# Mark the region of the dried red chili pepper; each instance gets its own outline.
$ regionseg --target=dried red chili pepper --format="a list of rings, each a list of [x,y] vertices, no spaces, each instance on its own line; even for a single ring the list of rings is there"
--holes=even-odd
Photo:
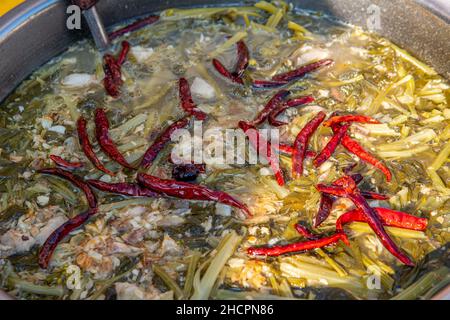
[[[116,61],[116,63],[120,66],[122,66],[125,61],[130,50],[130,45],[128,41],[122,41],[121,46],[122,44],[122,48]]]
[[[243,79],[231,72],[217,59],[213,59],[212,62],[213,65],[217,72],[226,78],[227,78],[233,82],[240,84],[244,84]]]
[[[87,180],[87,183],[95,188],[104,192],[113,193],[127,196],[138,197],[160,197],[160,194],[159,194],[141,186],[137,184],[131,183],[108,183],[97,180]]]
[[[375,192],[365,191],[361,191],[361,193],[365,199],[372,200],[388,200],[390,197],[386,195],[380,194]]]
[[[152,15],[145,18],[138,20],[135,22],[129,25],[112,32],[109,35],[109,39],[112,40],[125,34],[128,33],[135,31],[144,27],[152,24],[158,21],[160,17],[156,15]]]
[[[372,209],[374,209],[379,217],[383,225],[419,231],[422,231],[426,230],[429,221],[425,218],[418,217],[402,212],[380,207],[376,207]],[[347,212],[340,216],[336,222],[336,230],[338,231],[343,232],[343,225],[353,222],[367,222],[366,216],[364,214],[361,209],[356,209],[351,211]]]
[[[313,163],[315,167],[319,167],[320,166],[330,158],[335,151],[337,147],[340,143],[342,139],[347,133],[350,124],[347,124],[340,127],[329,141],[327,144],[314,160]]]
[[[122,76],[121,67],[125,60],[128,54],[130,49],[130,44],[126,41],[122,41],[122,48],[117,59],[117,60],[110,54],[105,54],[103,58],[103,66],[105,77],[103,81],[105,89],[110,96],[117,98],[120,94],[120,88],[123,83]]]
[[[289,82],[297,79],[302,77],[308,73],[313,71],[321,67],[329,65],[333,63],[333,60],[329,59],[324,59],[303,66],[291,71],[282,74],[276,75],[271,79],[274,81],[285,81]]]
[[[305,241],[303,242],[298,242],[286,245],[277,246],[269,247],[251,247],[247,249],[248,254],[253,255],[278,256],[283,254],[297,252],[301,252],[315,249],[320,248],[334,244],[341,240],[346,243],[348,242],[346,235],[343,233],[336,233],[328,237],[324,237],[319,239]]]
[[[300,132],[297,136],[294,145],[292,172],[293,177],[296,178],[300,177],[303,173],[303,162],[305,158],[309,140],[314,133],[325,118],[326,114],[321,111],[310,121],[306,125]]]
[[[237,52],[238,58],[235,69],[234,74],[237,77],[242,78],[243,75],[249,64],[250,56],[248,48],[243,40],[241,40],[237,42]]]
[[[205,113],[197,109],[197,107],[193,100],[191,93],[190,87],[188,81],[184,78],[180,78],[179,81],[179,94],[182,108],[190,115],[192,115],[198,120],[205,120],[207,116]]]
[[[352,178],[348,176],[344,176],[335,182],[336,186],[327,186],[320,184],[315,187],[321,192],[328,193],[335,196],[348,198],[353,202],[358,209],[360,209],[366,218],[367,222],[378,237],[386,249],[403,263],[408,266],[412,266],[414,265],[410,258],[400,250],[393,240],[390,237],[385,230],[381,221],[375,210],[369,206]]]
[[[117,98],[120,94],[120,88],[123,83],[121,69],[120,65],[118,65],[114,57],[109,54],[105,54],[103,58],[103,67],[105,75],[103,82],[105,89],[110,96]]]
[[[96,197],[94,193],[88,184],[84,182],[81,178],[68,171],[62,169],[56,168],[50,168],[38,170],[38,173],[57,176],[66,180],[70,182],[83,191],[87,200],[88,204],[90,208],[97,208],[97,201]]]
[[[253,80],[252,83],[252,87],[256,89],[272,89],[281,87],[286,85],[289,83],[286,81],[280,81],[262,80]]]
[[[96,168],[105,173],[109,175],[114,176],[115,174],[106,168],[97,157],[94,152],[88,136],[86,124],[88,122],[82,117],[80,117],[77,122],[77,129],[79,140],[80,145],[83,151],[86,156]]]
[[[158,193],[173,197],[190,200],[213,201],[221,203],[235,207],[245,212],[248,216],[252,216],[247,206],[243,204],[225,192],[212,190],[204,186],[173,180],[169,180],[161,179],[157,177],[148,175],[140,172],[137,177],[137,181],[143,186],[148,188]]]
[[[95,111],[95,127],[96,137],[99,144],[101,148],[110,158],[118,163],[124,167],[131,169],[134,169],[126,160],[117,148],[113,141],[111,139],[109,135],[109,122],[104,109],[98,107]]]
[[[251,125],[256,126],[262,123],[268,118],[270,113],[282,105],[285,99],[290,93],[289,91],[285,90],[281,90],[275,94],[268,102],[263,109],[259,113],[257,117],[251,122],[250,123]]]
[[[273,147],[277,150],[284,153],[292,155],[293,153],[293,147],[289,145],[285,144],[279,144],[278,147],[279,148]],[[307,150],[306,153],[306,158],[315,158],[317,154],[316,153],[316,152],[311,150]]]
[[[298,223],[294,225],[294,227],[299,234],[300,234],[309,240],[317,240],[321,238],[318,235],[314,234],[304,226]]]
[[[165,146],[165,145],[171,141],[171,135],[177,130],[183,128],[187,126],[189,122],[189,117],[185,117],[173,123],[162,132],[159,136],[147,150],[144,155],[140,165],[144,168],[146,168],[151,165],[160,152]]]
[[[327,194],[322,194],[320,199],[319,208],[314,220],[314,227],[317,227],[316,228],[322,224],[329,216],[334,202],[334,198],[331,196]]]
[[[39,252],[38,259],[39,266],[44,269],[48,267],[49,262],[57,246],[69,233],[83,225],[89,218],[97,212],[97,208],[93,208],[70,219],[63,224],[54,231],[52,233],[47,239],[41,248]]]
[[[361,115],[344,115],[340,116],[332,116],[331,118],[324,122],[324,126],[330,127],[337,124],[341,124],[343,122],[351,122],[366,123],[377,124],[381,123],[377,120],[367,116]]]
[[[259,152],[264,150],[264,146],[266,146],[266,158],[270,165],[274,174],[278,184],[282,187],[285,183],[283,173],[279,165],[278,158],[274,156],[274,154],[272,151],[272,147],[270,143],[263,139],[256,128],[250,124],[244,121],[239,121],[239,127],[244,131],[253,147]]]
[[[292,99],[289,100],[285,103],[280,105],[269,114],[268,119],[269,123],[273,126],[279,126],[286,125],[287,123],[276,120],[277,116],[289,108],[298,106],[310,103],[314,101],[314,98],[311,96],[305,96],[303,97],[299,97]]]
[[[77,162],[70,162],[61,158],[61,157],[54,155],[50,155],[50,159],[59,167],[71,170],[82,168],[84,166],[83,163]]]

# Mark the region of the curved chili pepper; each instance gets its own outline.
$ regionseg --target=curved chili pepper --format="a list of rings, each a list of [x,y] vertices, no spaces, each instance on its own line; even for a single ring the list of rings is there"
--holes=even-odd
[[[203,112],[197,109],[197,107],[193,100],[191,93],[190,87],[188,81],[184,78],[180,78],[179,81],[179,94],[182,108],[189,114],[194,116],[197,120],[202,120],[206,119],[207,115]]]
[[[177,130],[183,128],[187,126],[189,122],[189,118],[185,117],[173,123],[163,131],[160,135],[146,151],[141,162],[141,167],[146,168],[151,165],[160,152],[165,146],[165,145],[171,141],[171,135]]]
[[[337,124],[341,124],[343,122],[351,122],[366,123],[377,124],[381,123],[377,120],[367,116],[361,115],[344,115],[340,116],[333,116],[322,124],[327,127],[330,127]]]
[[[319,205],[319,209],[315,217],[314,222],[314,227],[317,227],[316,228],[322,224],[329,216],[334,202],[334,198],[331,196],[327,194],[322,194],[321,197]]]
[[[292,99],[289,100],[275,109],[271,112],[270,113],[268,119],[269,123],[273,126],[279,126],[286,125],[287,123],[276,120],[277,116],[289,108],[298,106],[310,103],[314,101],[314,98],[311,96],[305,96],[303,97],[299,97]]]
[[[66,180],[70,182],[83,191],[87,200],[89,207],[92,209],[97,207],[97,201],[96,197],[94,193],[88,184],[84,182],[81,178],[68,171],[57,168],[50,168],[38,170],[38,173],[57,176]]]
[[[50,159],[58,166],[67,169],[72,170],[81,168],[84,166],[83,163],[79,162],[70,162],[61,158],[61,157],[54,155],[50,155]]]
[[[360,191],[351,177],[346,176],[334,182],[340,186],[327,186],[320,184],[316,186],[319,191],[341,197],[345,197],[351,200],[357,208],[361,210],[371,228],[379,238],[385,248],[406,265],[413,266],[414,264],[408,256],[401,251],[385,230],[381,221],[375,210],[369,206],[369,205],[362,195]]]
[[[125,61],[128,54],[130,50],[130,45],[128,41],[122,41],[121,46],[122,44],[122,48],[116,61],[116,63],[120,66],[122,66]]]
[[[219,60],[214,58],[212,61],[212,63],[217,72],[226,78],[227,78],[233,82],[240,84],[244,84],[243,79],[238,76],[228,70]]]
[[[273,147],[277,150],[281,152],[286,153],[292,155],[294,150],[292,146],[285,144],[279,144],[278,147],[279,148]],[[316,153],[316,152],[311,150],[307,150],[306,153],[306,158],[315,158],[317,154]]]
[[[156,15],[152,15],[145,18],[139,20],[129,25],[112,32],[109,35],[109,39],[112,40],[125,34],[128,33],[135,31],[144,27],[148,25],[150,25],[158,21],[160,17]]]
[[[333,60],[329,59],[324,59],[303,66],[291,71],[282,74],[276,75],[272,78],[272,80],[277,81],[285,81],[289,82],[297,79],[302,77],[308,73],[313,71],[321,67],[329,65],[333,63]]]
[[[346,125],[341,126],[329,141],[322,151],[317,156],[314,160],[313,163],[315,167],[318,167],[328,160],[335,151],[337,147],[340,143],[342,139],[347,133],[350,124],[346,124]]]
[[[87,183],[95,188],[104,192],[113,193],[127,196],[140,197],[160,197],[160,194],[159,194],[141,186],[137,184],[129,183],[108,183],[97,180],[87,180]]]
[[[294,145],[292,172],[293,177],[296,178],[300,177],[303,173],[303,162],[305,158],[309,140],[314,133],[325,118],[326,114],[321,111],[310,121],[306,125],[300,132],[297,136]]]
[[[96,137],[99,144],[101,148],[110,158],[118,163],[124,167],[131,169],[134,169],[126,160],[117,148],[116,146],[109,136],[109,122],[106,115],[105,110],[101,108],[97,108],[95,111],[95,127]]]
[[[336,233],[331,236],[313,240],[310,240],[302,242],[298,242],[286,245],[269,247],[251,247],[247,249],[248,254],[253,255],[276,256],[288,253],[299,252],[307,251],[331,245],[336,243],[340,240],[347,242],[347,236],[343,233]]]
[[[243,75],[249,64],[250,56],[248,48],[243,40],[241,40],[237,42],[237,52],[238,58],[235,69],[234,74],[236,76],[240,78],[242,78]]]
[[[87,126],[87,121],[81,116],[77,121],[77,129],[79,140],[80,145],[83,151],[86,156],[96,168],[105,173],[109,175],[114,176],[115,174],[106,168],[97,157],[94,152],[88,136],[87,129],[86,124]]]
[[[120,94],[120,88],[123,83],[121,69],[120,65],[118,65],[114,57],[109,54],[105,54],[103,58],[103,67],[105,75],[103,82],[105,89],[110,96],[117,98]]]
[[[257,117],[251,122],[250,123],[251,125],[256,126],[262,123],[268,118],[270,113],[282,105],[284,100],[290,93],[289,91],[285,90],[281,90],[275,94],[268,102],[263,109],[259,113]]]
[[[244,121],[240,121],[238,125],[242,129],[249,139],[250,142],[255,149],[258,153],[262,145],[263,146],[267,146],[267,154],[263,156],[265,156],[271,167],[276,179],[278,184],[282,187],[285,183],[283,173],[279,165],[278,157],[272,157],[272,147],[270,143],[263,139],[256,128],[250,124]],[[250,133],[249,130],[253,130]]]
[[[139,173],[137,177],[138,183],[158,193],[173,197],[191,200],[214,201],[235,207],[245,212],[248,216],[252,216],[247,206],[243,204],[225,192],[212,190],[204,186],[173,180],[160,179],[160,178],[142,173]]]
[[[389,196],[377,193],[368,191],[361,191],[362,196],[366,199],[371,200],[389,200],[390,197]]]
[[[47,239],[41,248],[39,252],[38,259],[39,266],[44,269],[48,267],[49,262],[57,246],[69,233],[83,225],[89,218],[97,212],[97,208],[93,208],[86,212],[80,214],[70,219],[63,224],[54,231],[52,233]]]
[[[298,223],[294,225],[294,227],[299,234],[300,234],[309,240],[317,240],[321,238],[318,235],[314,234],[304,226]]]
[[[103,81],[106,90],[109,95],[116,98],[120,95],[120,88],[123,84],[121,68],[122,65],[125,61],[130,49],[130,44],[126,41],[122,41],[122,48],[120,52],[117,61],[113,56],[109,54],[105,54],[103,58],[103,66],[105,77]]]
[[[262,80],[253,80],[252,83],[252,87],[256,89],[272,89],[281,87],[286,85],[289,83],[286,81],[280,81]]]
[[[383,225],[419,231],[423,231],[426,230],[429,221],[425,218],[418,217],[402,212],[380,207],[376,207],[372,209],[374,209],[378,215]],[[357,209],[350,211],[343,214],[337,219],[336,224],[336,230],[343,232],[343,225],[353,222],[367,222],[366,217],[360,209]]]

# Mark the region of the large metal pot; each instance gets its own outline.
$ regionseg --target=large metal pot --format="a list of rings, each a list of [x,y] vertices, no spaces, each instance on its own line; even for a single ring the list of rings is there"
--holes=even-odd
[[[372,23],[374,11],[379,10],[379,23],[376,31],[431,65],[446,78],[450,80],[450,2],[444,0],[291,0],[293,4],[298,7],[326,12],[344,21],[366,28]],[[28,0],[0,18],[0,89],[0,102],[23,80],[38,67],[63,51],[72,43],[78,39],[87,36],[87,32],[67,30],[66,25],[68,2],[63,0]],[[109,26],[126,19],[171,7],[179,7],[213,5],[231,5],[241,1],[193,0],[99,0],[98,10],[106,25]],[[450,299],[450,286],[435,298]],[[0,289],[0,299],[6,298]]]

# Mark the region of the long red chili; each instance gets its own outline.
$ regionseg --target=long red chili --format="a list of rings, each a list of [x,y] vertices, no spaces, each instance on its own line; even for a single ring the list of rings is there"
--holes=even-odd
[[[345,176],[334,183],[338,186],[327,186],[320,184],[316,186],[319,191],[342,197],[346,197],[352,201],[358,209],[360,209],[366,218],[367,222],[372,229],[381,241],[385,248],[401,261],[403,263],[409,266],[413,266],[414,264],[408,256],[402,252],[384,229],[382,222],[374,209],[370,207],[357,187],[354,181],[351,177]]]
[[[334,198],[331,196],[327,194],[322,194],[320,199],[319,208],[314,220],[314,227],[317,227],[316,228],[322,224],[329,216],[334,202]]]
[[[289,108],[298,106],[310,103],[314,101],[314,98],[311,96],[305,96],[303,97],[299,97],[292,99],[289,100],[283,104],[282,104],[275,109],[269,114],[268,119],[269,123],[273,126],[279,126],[286,125],[287,123],[280,121],[276,120],[277,116]]]
[[[252,87],[256,89],[272,89],[281,87],[286,85],[289,83],[286,81],[280,81],[262,80],[253,80],[252,83]]]
[[[319,167],[320,166],[330,158],[335,151],[337,147],[340,143],[342,139],[347,133],[350,124],[346,124],[342,126],[341,126],[329,141],[327,144],[314,160],[313,163],[315,167]]]
[[[185,117],[173,123],[162,132],[159,136],[147,150],[144,155],[140,165],[144,168],[146,168],[151,165],[160,152],[165,146],[165,145],[171,141],[171,135],[177,130],[183,128],[187,126],[189,122],[189,118]]]
[[[197,120],[202,120],[206,119],[207,115],[203,112],[197,109],[197,107],[193,100],[191,93],[190,87],[188,81],[184,78],[180,78],[179,81],[179,94],[182,108],[189,114],[194,116]]]
[[[109,39],[112,40],[125,34],[128,33],[135,31],[144,27],[148,25],[150,25],[158,21],[160,17],[156,15],[152,15],[145,18],[138,20],[135,22],[129,25],[112,32],[109,35]]]
[[[376,207],[372,209],[374,209],[378,215],[383,225],[419,231],[423,231],[426,230],[429,221],[425,218],[418,217],[402,212],[380,207]],[[343,214],[337,219],[336,224],[336,230],[342,232],[344,225],[353,222],[367,222],[366,216],[364,214],[359,208],[354,210],[350,211]]]
[[[279,164],[278,158],[273,155],[272,151],[272,147],[270,143],[263,139],[256,128],[250,124],[244,121],[240,121],[238,125],[242,129],[249,139],[250,142],[257,152],[264,150],[264,146],[266,146],[266,155],[264,155],[269,163],[273,171],[278,184],[281,186],[285,185],[284,176]]]
[[[271,79],[274,81],[285,81],[289,82],[293,80],[295,80],[302,77],[308,73],[313,71],[321,67],[329,65],[333,63],[333,60],[329,59],[324,59],[303,66],[291,71],[282,74],[276,75]]]
[[[38,170],[39,173],[44,174],[57,176],[66,180],[70,182],[83,191],[87,200],[88,204],[91,209],[97,207],[97,200],[95,195],[90,186],[79,177],[68,171],[57,168],[50,168]]]
[[[293,177],[296,178],[300,177],[303,173],[303,162],[305,158],[309,140],[314,133],[325,118],[326,114],[321,111],[310,121],[306,125],[300,132],[297,136],[294,145],[292,172]]]
[[[226,78],[227,78],[233,82],[240,84],[244,84],[242,78],[231,72],[217,59],[213,58],[212,63],[217,72]]]
[[[122,66],[125,61],[130,50],[130,45],[128,41],[122,41],[121,46],[122,44],[122,47],[118,57],[116,61],[119,66]]]
[[[89,218],[97,212],[97,208],[93,208],[70,219],[63,224],[54,231],[52,233],[47,239],[41,248],[39,252],[38,259],[39,266],[44,269],[48,267],[49,262],[57,246],[69,233],[83,225]]]
[[[103,58],[103,67],[105,75],[103,82],[105,89],[110,96],[117,98],[120,94],[120,88],[123,83],[121,70],[120,66],[115,59],[111,54],[105,54]]]
[[[318,235],[314,234],[308,229],[304,226],[298,223],[294,225],[294,227],[299,234],[300,234],[309,240],[316,240],[321,238]]]
[[[115,174],[106,168],[97,157],[94,152],[88,136],[87,129],[87,123],[86,118],[80,117],[77,122],[77,129],[79,140],[80,145],[83,151],[86,156],[96,168],[105,173],[109,175],[114,176]]]
[[[336,124],[340,124],[343,122],[351,122],[366,123],[377,124],[381,123],[377,120],[367,116],[361,115],[344,115],[340,116],[332,116],[331,118],[324,122],[324,126],[330,127]]]
[[[237,52],[238,58],[235,69],[234,73],[237,77],[241,78],[243,75],[249,64],[250,56],[248,48],[243,40],[241,40],[237,42]]]
[[[281,90],[275,94],[268,102],[263,109],[259,113],[255,119],[250,123],[251,125],[256,126],[264,122],[269,116],[269,114],[279,107],[283,104],[284,100],[290,93],[289,91],[285,90]]]
[[[137,184],[131,183],[108,183],[97,180],[87,180],[87,183],[97,189],[105,192],[119,194],[128,196],[139,197],[160,197],[160,194],[159,194],[141,186]]]
[[[331,236],[318,239],[299,242],[294,243],[286,245],[269,247],[251,247],[247,249],[248,254],[253,255],[276,256],[288,253],[308,251],[309,250],[320,248],[331,245],[336,243],[340,240],[347,242],[347,236],[343,233],[336,233]]]
[[[173,197],[191,200],[214,201],[235,207],[245,212],[248,216],[252,216],[247,206],[243,204],[225,192],[212,190],[204,186],[194,184],[180,181],[161,179],[160,178],[142,173],[139,173],[137,177],[138,183],[158,193]]]
[[[50,159],[58,166],[62,168],[72,170],[81,168],[84,166],[83,163],[79,162],[70,162],[58,156],[54,155],[50,155]]]
[[[277,150],[281,152],[286,153],[292,155],[293,153],[294,148],[292,146],[285,144],[281,144],[281,142],[278,146],[278,148],[274,147]],[[316,152],[311,150],[307,150],[306,155],[307,158],[315,158],[317,154],[316,153]]]
[[[122,76],[121,67],[125,60],[128,54],[130,49],[130,44],[126,41],[122,41],[122,48],[117,59],[116,59],[110,54],[105,54],[103,58],[103,65],[105,76],[103,81],[105,89],[110,96],[117,98],[120,94],[120,88],[123,83]]]
[[[109,135],[109,122],[105,110],[101,108],[97,108],[95,111],[95,127],[96,137],[99,144],[101,148],[110,158],[118,163],[124,167],[131,169],[134,169],[127,161],[117,148],[115,144],[111,139]]]
[[[377,159],[363,148],[360,144],[351,138],[346,134],[341,141],[341,145],[345,147],[348,151],[354,154],[364,161],[372,165],[382,171],[385,176],[387,181],[390,182],[392,178],[392,175],[390,171],[381,161]]]

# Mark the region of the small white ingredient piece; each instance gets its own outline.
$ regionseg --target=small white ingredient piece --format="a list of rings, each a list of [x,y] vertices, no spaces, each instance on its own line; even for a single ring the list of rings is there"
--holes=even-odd
[[[132,55],[134,56],[139,63],[145,62],[154,52],[153,48],[147,48],[140,46],[133,46],[131,50]]]
[[[209,100],[215,98],[215,91],[213,87],[207,82],[203,79],[198,77],[196,77],[193,82],[191,88],[191,93],[195,95]]]
[[[66,76],[62,81],[62,85],[67,87],[74,88],[79,88],[86,87],[96,82],[96,79],[94,75],[83,73],[76,73]]]
[[[38,196],[37,198],[37,202],[40,206],[44,206],[48,204],[49,200],[49,197],[47,196]]]
[[[57,126],[53,126],[48,129],[48,131],[55,132],[61,134],[65,134],[66,128],[64,126],[58,125]]]

